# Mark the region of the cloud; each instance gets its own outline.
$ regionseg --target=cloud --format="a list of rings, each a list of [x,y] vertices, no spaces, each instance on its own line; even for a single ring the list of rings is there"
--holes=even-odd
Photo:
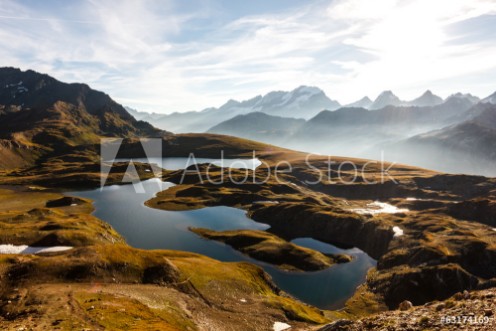
[[[435,1],[363,0],[316,1],[309,4],[291,5],[266,14],[240,15],[223,15],[221,2],[188,1],[188,6],[178,0],[156,1],[121,1],[117,7],[113,1],[84,1],[62,4],[49,1],[36,5],[7,0],[0,3],[0,54],[4,64],[43,71],[63,80],[85,82],[108,93],[119,101],[139,109],[166,112],[200,109],[222,103],[231,98],[244,99],[272,90],[291,89],[302,84],[320,86],[332,97],[346,103],[367,94],[373,97],[383,89],[393,89],[401,95],[412,97],[428,88],[436,88],[436,92],[447,93],[460,89],[489,94],[492,88],[488,73],[496,73],[496,44],[492,33],[475,33],[479,30],[494,31],[496,21],[482,18],[496,14],[495,2],[490,0],[439,0]],[[467,22],[473,22],[470,36],[465,33]],[[470,76],[471,86],[465,85]]]
[[[354,71],[354,79],[352,85],[363,89],[378,84],[382,90],[388,87],[406,91],[411,90],[410,97],[419,92],[419,86],[423,86],[424,89],[441,80],[449,80],[462,77],[467,74],[495,70],[496,66],[490,59],[496,54],[496,47],[475,41],[463,44],[452,43],[454,36],[447,33],[449,27],[478,16],[496,13],[496,3],[492,1],[448,1],[442,0],[433,2],[424,0],[409,1],[380,0],[372,2],[356,0],[334,2],[328,9],[328,13],[331,18],[350,21],[359,27],[360,35],[349,38],[344,42],[375,56],[375,60],[363,62],[348,61],[341,64]],[[448,89],[453,87],[452,81],[442,92],[447,93]],[[344,89],[351,89],[351,84],[343,84]],[[459,88],[470,89],[474,86],[460,86]]]

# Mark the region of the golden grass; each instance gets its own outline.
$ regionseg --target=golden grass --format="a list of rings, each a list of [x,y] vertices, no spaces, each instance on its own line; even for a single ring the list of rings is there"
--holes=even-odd
[[[86,313],[88,317],[107,330],[113,330],[117,331],[124,330],[162,330],[166,331],[187,330],[195,330],[197,329],[193,322],[185,316],[184,312],[176,307],[169,305],[168,309],[153,309],[137,300],[107,293],[80,292],[74,294],[75,299]]]

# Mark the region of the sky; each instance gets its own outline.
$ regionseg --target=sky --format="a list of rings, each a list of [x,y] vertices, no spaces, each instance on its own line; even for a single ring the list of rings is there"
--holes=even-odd
[[[322,0],[308,1],[286,0],[256,0],[244,1],[222,0],[86,0],[76,1],[54,0],[28,0],[20,1],[0,0],[0,66],[10,66],[47,73],[62,81],[87,83],[93,88],[104,91],[120,103],[140,110],[164,113],[202,109],[221,105],[230,99],[244,100],[275,90],[291,90],[301,85],[318,86],[331,98],[343,104],[355,101],[366,95],[373,99],[383,90],[391,90],[401,98],[407,100],[413,99],[428,89],[443,97],[456,92],[468,92],[484,98],[496,90],[496,0]]]

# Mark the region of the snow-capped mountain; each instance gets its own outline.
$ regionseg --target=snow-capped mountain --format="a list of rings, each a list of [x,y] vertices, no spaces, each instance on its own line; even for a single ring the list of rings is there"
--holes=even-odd
[[[308,86],[301,86],[291,91],[274,91],[263,95],[259,95],[243,101],[229,100],[219,108],[211,107],[200,111],[178,112],[170,114],[163,114],[140,112],[133,109],[128,109],[135,118],[149,122],[158,127],[171,130],[178,133],[193,132],[204,132],[235,117],[255,113],[260,113],[290,119],[302,119],[309,120],[324,110],[333,111],[341,107],[339,103],[331,99],[319,88]],[[430,113],[435,117],[434,121],[442,122],[446,116],[461,121],[466,120],[469,115],[463,113],[468,109],[479,102],[479,98],[469,94],[455,93],[445,100],[428,90],[418,97],[410,101],[403,101],[391,91],[383,91],[374,101],[366,97],[343,107],[350,109],[361,108],[375,111],[386,108],[386,113],[393,118],[409,114],[422,117],[421,114]],[[487,102],[496,102],[496,93],[483,100]],[[246,121],[255,117],[238,117],[237,122]],[[256,120],[262,119],[262,115],[258,114]]]
[[[395,95],[390,91],[384,91],[377,97],[375,101],[371,101],[367,96],[357,101],[352,103],[345,106],[347,108],[363,108],[371,110],[381,109],[387,106],[410,106],[425,107],[434,106],[442,104],[444,100],[440,97],[434,94],[429,90],[428,90],[419,97],[413,100],[409,101],[402,101]]]
[[[318,113],[323,110],[335,110],[341,106],[338,102],[328,98],[323,91],[316,87],[305,86],[301,86],[290,92],[278,91],[269,93],[262,97],[260,96],[242,103],[234,104],[230,108],[247,113],[256,111],[274,115],[289,117],[309,119]]]
[[[384,91],[377,97],[375,101],[371,101],[367,96],[357,101],[352,103],[345,106],[347,108],[363,108],[373,110],[379,109],[383,108],[387,106],[410,106],[425,107],[434,106],[442,104],[444,100],[440,97],[434,94],[429,90],[428,90],[419,97],[413,100],[409,101],[402,101],[395,95],[390,91]]]
[[[245,115],[254,112],[260,112],[271,115],[293,118],[299,118],[308,119],[313,117],[322,110],[334,110],[340,107],[339,103],[327,97],[323,91],[316,87],[305,86],[301,86],[291,91],[287,92],[283,91],[277,91],[271,92],[263,96],[260,95],[250,99],[243,101],[230,100],[218,108],[208,108],[201,111],[194,111],[155,116],[151,115],[142,119],[149,121],[159,127],[167,127],[176,132],[203,132],[220,123],[240,115]]]
[[[383,108],[387,106],[400,106],[404,104],[404,102],[400,100],[397,96],[393,94],[393,92],[388,90],[381,93],[374,101],[370,106],[369,109],[374,110]]]
[[[361,99],[352,103],[348,104],[345,106],[343,107],[350,108],[362,108],[369,109],[373,102],[368,96],[366,96]]]

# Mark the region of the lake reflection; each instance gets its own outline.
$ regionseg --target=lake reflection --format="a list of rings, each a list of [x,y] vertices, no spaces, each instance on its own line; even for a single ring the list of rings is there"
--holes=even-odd
[[[222,261],[247,261],[262,266],[272,277],[274,281],[280,288],[305,302],[323,309],[338,308],[353,294],[357,286],[364,282],[367,270],[375,265],[375,261],[359,249],[344,250],[309,238],[300,238],[292,241],[296,244],[315,249],[325,253],[346,253],[354,256],[354,260],[349,263],[336,265],[325,270],[314,272],[285,272],[265,263],[257,261],[243,255],[222,243],[206,240],[189,231],[187,227],[202,227],[214,230],[255,229],[268,229],[268,225],[251,220],[243,210],[223,206],[203,208],[196,210],[172,212],[145,207],[144,202],[153,197],[159,192],[173,186],[173,183],[161,182],[158,178],[142,182],[145,193],[136,193],[133,185],[109,186],[100,189],[71,192],[67,194],[93,199],[95,210],[94,215],[112,225],[126,240],[128,244],[134,247],[146,249],[173,249],[200,253]],[[175,166],[184,165],[186,158],[174,158]]]

